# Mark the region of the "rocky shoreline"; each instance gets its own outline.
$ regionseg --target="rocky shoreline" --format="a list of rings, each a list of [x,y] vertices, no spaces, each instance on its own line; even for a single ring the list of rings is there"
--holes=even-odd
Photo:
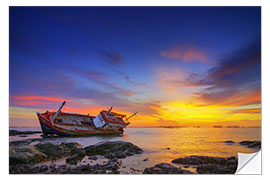
[[[118,169],[122,166],[122,162],[120,159],[137,154],[141,154],[143,150],[137,146],[131,143],[122,141],[107,141],[101,142],[97,144],[88,146],[84,148],[78,143],[63,143],[59,144],[47,143],[39,143],[32,146],[30,141],[16,141],[14,142],[10,142],[9,159],[9,168],[10,174],[38,174],[42,173],[47,174],[59,174],[57,173],[63,174],[69,173],[72,174],[90,174],[119,173]],[[105,164],[85,165],[77,165],[86,155],[88,159],[97,160],[101,156],[109,160]],[[45,165],[39,164],[48,161],[52,162],[61,158],[65,158],[65,165],[56,166],[56,164]]]
[[[199,156],[187,156],[189,157],[179,158],[172,160],[172,163],[187,165],[194,165],[198,166],[196,168],[197,173],[202,174],[234,174],[237,168],[238,161],[236,157],[232,156],[233,157],[223,158],[219,157]]]
[[[249,148],[260,149],[261,149],[261,141],[242,141],[237,143],[242,146]],[[224,141],[224,143],[229,144],[235,144],[236,142],[229,140],[228,141]]]
[[[240,142],[239,143],[239,144],[248,148],[262,149],[261,148],[261,141],[242,141]]]
[[[96,144],[83,147],[81,144],[74,142],[69,142],[53,143],[44,141],[22,140],[20,141],[14,141],[9,143],[9,173],[12,174],[118,174],[122,173],[157,174],[229,174],[234,174],[237,168],[238,161],[236,157],[222,157],[200,156],[193,155],[174,159],[170,163],[166,162],[161,162],[157,164],[145,164],[144,169],[136,169],[136,163],[126,168],[125,159],[131,157],[140,157],[138,163],[138,164],[148,162],[148,157],[141,148],[136,145],[129,142],[121,141],[104,141]],[[238,144],[248,148],[257,149],[261,147],[261,141],[241,141]],[[121,169],[130,169],[130,171],[121,172]],[[223,143],[233,144],[233,141],[226,141]],[[56,162],[61,160],[61,164]]]
[[[10,142],[10,148],[9,159],[10,163],[9,168],[10,174],[120,174],[119,169],[122,165],[122,160],[127,157],[137,154],[142,154],[143,150],[137,146],[129,142],[119,141],[106,141],[91,145],[83,148],[79,143],[62,143],[58,144],[48,143],[38,143],[32,146],[30,141],[16,141],[14,142]],[[187,167],[194,165],[196,166],[196,172],[200,174],[232,174],[236,171],[237,165],[237,159],[234,157],[225,158],[204,156],[186,156],[188,157],[174,159],[171,163],[184,165]],[[180,167],[176,167],[168,163],[159,163],[152,167],[146,168],[144,169],[143,174],[194,174],[191,171],[183,169]],[[104,160],[102,163],[90,164],[77,164],[86,157],[91,161],[97,161],[102,158]],[[57,166],[54,161],[62,158],[66,159],[64,164]],[[42,164],[42,162],[53,162],[48,165]],[[146,161],[149,159],[145,159],[141,161]]]

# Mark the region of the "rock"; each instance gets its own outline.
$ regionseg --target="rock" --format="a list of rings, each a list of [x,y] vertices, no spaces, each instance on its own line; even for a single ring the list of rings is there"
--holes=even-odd
[[[39,151],[45,154],[49,160],[55,160],[68,155],[73,156],[84,156],[85,154],[85,152],[83,148],[80,148],[81,145],[77,143],[63,143],[59,144],[47,143],[40,143],[35,145],[35,147],[39,149]]]
[[[66,163],[69,164],[73,165],[77,165],[77,163],[81,161],[84,157],[84,155],[77,154],[73,154],[75,155],[72,155],[66,158]]]
[[[238,143],[241,145],[249,148],[253,148],[260,149],[261,147],[261,141],[242,141]]]
[[[170,150],[169,146],[168,148],[165,149]]]
[[[15,165],[16,166],[10,166],[9,169],[10,174],[99,174],[114,173],[118,173],[117,170],[111,170],[107,172],[106,171],[103,166],[98,164],[93,166],[87,165],[71,166],[65,165],[55,166],[55,164],[51,164],[50,166],[43,165],[39,166],[35,166],[23,165],[19,166]]]
[[[57,173],[62,174],[66,174],[68,170],[69,171],[70,170],[69,166],[68,166],[64,164],[65,165],[62,165],[58,166],[57,171]]]
[[[236,157],[223,158],[219,157],[199,156],[187,156],[189,157],[179,158],[174,160],[171,162],[176,163],[188,165],[197,165],[197,172],[201,174],[234,174],[236,170],[238,161],[237,161]]]
[[[89,156],[88,159],[91,160],[97,160],[99,158],[96,156]]]
[[[74,165],[78,165],[76,164],[83,159],[85,155],[85,150],[82,148],[77,147],[80,145],[78,144],[67,144],[69,145],[64,144],[65,146],[70,148],[70,154],[69,152],[70,156],[66,159],[66,163]]]
[[[143,150],[137,146],[129,142],[121,141],[106,141],[94,145],[88,146],[84,148],[86,153],[86,155],[90,156],[95,155],[102,155],[106,158],[110,159],[119,158],[124,158],[128,156],[131,156],[135,154],[139,154],[143,152]]]
[[[214,171],[217,167],[217,165],[213,164],[208,164],[206,165],[202,165],[198,167],[197,168],[197,172],[200,174],[214,174],[210,172],[214,172]]]
[[[261,142],[259,141],[254,141],[253,143],[249,144],[249,146],[247,147],[252,148],[261,148]]]
[[[83,148],[79,148],[75,147],[76,148],[71,149],[70,154],[71,156],[75,155],[79,156],[83,156],[84,158],[85,154],[85,150]]]
[[[226,165],[237,165],[238,161],[237,163],[237,160],[228,160],[226,163]]]
[[[121,173],[117,170],[115,170],[110,173],[108,174],[119,174]]]
[[[105,158],[110,159],[116,158],[116,155],[113,153],[108,153],[104,155]]]
[[[40,143],[33,146],[30,145],[31,141],[13,141],[15,142],[10,142],[10,155],[9,157],[10,161],[10,165],[27,164],[34,164],[39,163],[46,160],[55,160],[69,155],[71,156],[67,158],[67,162],[70,163],[76,164],[75,162],[82,159],[85,155],[85,152],[83,148],[80,148],[80,145],[77,143],[63,143],[59,144],[45,143]]]
[[[40,170],[39,171],[41,172],[45,172],[49,170],[47,169],[49,169],[47,165],[44,165],[40,166]]]
[[[109,170],[116,170],[120,168],[122,164],[122,161],[119,159],[118,159],[114,158],[116,159],[111,159],[104,165],[103,166],[104,169]]]
[[[117,158],[126,158],[127,156],[125,152],[120,152],[119,154],[115,155]]]
[[[12,174],[26,174],[25,171],[26,170],[28,170],[28,173],[31,168],[31,166],[29,165],[23,164],[25,165],[10,165],[9,168],[9,173]]]
[[[146,158],[142,161],[148,161],[148,158]]]
[[[131,167],[130,170],[135,171],[137,170]]]
[[[66,149],[73,150],[71,149],[80,148],[82,147],[79,143],[73,142],[69,142],[71,143],[62,143],[59,145],[66,147]]]
[[[47,157],[47,156],[34,147],[29,145],[31,143],[10,143],[9,154],[9,161],[10,165],[29,164],[35,164],[40,162],[46,159]]]
[[[9,136],[23,135],[38,134],[43,132],[40,131],[21,131],[13,130],[9,130]]]
[[[161,163],[159,164],[158,164],[154,166],[149,168],[145,168],[143,172],[143,174],[193,174],[192,172],[175,167],[167,163]]]
[[[200,174],[234,174],[236,171],[237,167],[236,165],[230,166],[219,165],[213,164],[203,164],[205,165],[201,165],[197,167],[197,172]]]
[[[237,160],[236,157],[232,156],[230,157],[228,157],[227,160]]]
[[[91,172],[92,171],[92,167],[89,165],[83,165],[78,167],[77,166],[77,171],[83,172],[84,173]]]
[[[57,166],[53,163],[48,166],[46,165],[38,165],[34,166],[30,165],[13,165],[9,167],[9,170],[10,174],[107,174],[105,173],[113,174],[117,174],[121,173],[118,170],[122,164],[121,160],[117,159],[111,159],[104,165],[97,164],[92,166],[88,164],[86,165],[80,165],[76,166],[64,165]]]
[[[9,143],[10,148],[12,145],[12,147],[17,146],[30,145],[31,141],[23,140],[21,141],[13,141]]]
[[[51,160],[55,160],[67,155],[67,153],[64,146],[58,145],[59,144],[47,143],[40,143],[34,146],[40,150],[40,152],[44,153],[47,157],[47,158]]]
[[[191,165],[195,165],[202,164],[204,161],[204,159],[198,156],[191,156],[189,157],[179,158],[172,160],[172,163],[184,164]]]
[[[233,141],[223,141],[228,144],[232,144],[236,142]]]

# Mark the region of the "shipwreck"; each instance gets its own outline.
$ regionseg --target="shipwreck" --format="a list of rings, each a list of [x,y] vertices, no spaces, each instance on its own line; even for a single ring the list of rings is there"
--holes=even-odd
[[[124,129],[130,124],[129,119],[137,114],[137,111],[129,117],[123,114],[112,112],[112,107],[108,110],[103,110],[96,116],[87,115],[74,113],[63,112],[61,111],[64,106],[66,102],[64,101],[56,112],[52,112],[46,111],[45,113],[41,113],[37,112],[37,114],[41,127],[42,131],[45,136],[53,134],[63,136],[81,136],[104,135],[121,135],[124,133]]]

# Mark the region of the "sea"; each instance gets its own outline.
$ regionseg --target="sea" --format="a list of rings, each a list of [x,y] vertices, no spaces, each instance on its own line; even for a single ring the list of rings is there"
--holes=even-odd
[[[216,128],[210,127],[186,127],[166,128],[162,127],[154,128],[131,128],[126,128],[124,134],[121,136],[103,136],[81,137],[66,137],[46,138],[43,142],[61,143],[62,142],[76,142],[85,147],[91,145],[104,141],[128,141],[138,146],[143,149],[144,153],[140,155],[137,155],[123,159],[123,166],[130,168],[126,170],[122,168],[122,173],[135,173],[130,171],[136,167],[138,171],[138,173],[147,167],[150,167],[159,163],[171,163],[172,159],[193,155],[209,156],[218,157],[228,157],[233,156],[237,157],[237,153],[253,153],[259,150],[257,149],[253,149],[241,146],[239,142],[248,140],[249,141],[261,141],[261,127],[245,127],[230,128],[220,127]],[[34,135],[20,136],[9,136],[9,141],[13,141],[31,139],[37,139],[42,138],[41,134],[32,134]],[[20,131],[41,131],[41,128],[9,128]],[[236,143],[225,143],[225,141],[232,141]],[[194,171],[191,166],[189,170]]]

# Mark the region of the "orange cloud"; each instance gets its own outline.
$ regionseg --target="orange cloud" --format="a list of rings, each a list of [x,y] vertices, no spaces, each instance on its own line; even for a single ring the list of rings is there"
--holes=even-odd
[[[240,94],[240,97],[232,104],[239,105],[243,105],[257,103],[261,103],[261,91],[260,89],[255,91],[245,93],[241,96]]]
[[[129,90],[124,89],[120,89],[121,92],[129,96],[131,96],[135,95],[135,93]]]
[[[229,97],[224,98],[221,96],[212,97],[207,94],[201,95],[203,94],[197,93],[196,95],[200,96],[198,97],[194,97],[194,99],[201,102],[201,103],[202,104],[198,103],[198,106],[207,106],[232,107],[245,105],[254,104],[260,104],[261,102],[261,90],[259,89],[260,90],[248,91],[244,91],[233,94],[228,98]]]
[[[173,59],[179,59],[185,62],[196,61],[203,63],[209,63],[208,59],[207,61],[207,56],[205,52],[193,46],[189,46],[180,45],[176,46],[175,46],[166,51],[162,51],[160,52],[161,56]]]
[[[66,106],[68,107],[65,107],[61,110],[64,112],[70,112],[83,114],[87,114],[94,115],[92,116],[98,115],[101,110],[105,109],[104,107],[98,106],[93,106],[82,108],[77,108]]]
[[[261,108],[257,108],[255,109],[246,109],[236,110],[232,110],[232,113],[237,113],[248,114],[261,113]]]
[[[57,101],[55,102],[62,101],[68,101],[68,100],[60,98],[49,97],[43,96],[11,96],[11,98],[18,100],[38,100],[53,101]]]
[[[197,78],[198,74],[188,72],[182,69],[176,69],[172,68],[168,69],[164,68],[158,68],[156,71],[156,78],[155,82],[157,86],[159,86],[164,93],[166,93],[166,95],[170,94],[179,95],[178,89],[182,91],[183,94],[184,89],[182,88],[195,88],[201,86],[201,84],[197,82]]]
[[[11,97],[10,95],[10,103],[13,105],[31,106],[34,106],[42,104],[52,104],[56,102],[70,101],[71,100],[65,99],[52,97],[40,96],[16,96],[12,95]]]
[[[182,59],[187,62],[190,61],[196,60],[200,62],[206,63],[207,61],[206,62],[206,57],[205,53],[199,50],[190,49],[184,53]]]

